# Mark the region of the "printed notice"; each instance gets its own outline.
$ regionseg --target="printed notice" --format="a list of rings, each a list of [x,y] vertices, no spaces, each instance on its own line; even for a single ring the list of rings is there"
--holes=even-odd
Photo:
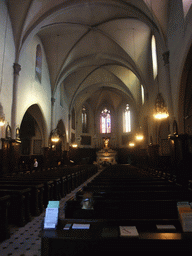
[[[157,229],[162,230],[176,230],[175,226],[173,225],[156,225]]]
[[[139,234],[135,226],[120,226],[120,236],[136,237],[140,236],[139,235]]]
[[[90,228],[90,224],[76,224],[74,223],[72,227],[72,229],[89,229]]]
[[[46,211],[44,221],[44,228],[47,229],[55,229],[58,222],[58,208],[46,208]]]

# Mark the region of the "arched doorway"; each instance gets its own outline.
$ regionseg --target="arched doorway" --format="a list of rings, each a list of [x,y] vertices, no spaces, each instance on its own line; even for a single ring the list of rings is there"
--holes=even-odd
[[[38,105],[36,104],[35,104],[28,108],[23,117],[20,128],[21,151],[21,162],[23,166],[23,168],[32,170],[31,169],[35,158],[38,159],[39,165],[39,167],[42,166],[43,160],[43,149],[45,146],[45,139],[47,135],[47,134],[44,117]]]

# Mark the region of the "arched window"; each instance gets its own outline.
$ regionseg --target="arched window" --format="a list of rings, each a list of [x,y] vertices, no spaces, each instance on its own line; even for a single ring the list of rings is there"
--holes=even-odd
[[[110,110],[109,110],[106,108],[105,108],[101,111],[100,120],[100,132],[103,133],[111,133],[111,117]]]
[[[40,44],[38,44],[36,48],[36,59],[35,74],[36,78],[40,81],[38,82],[41,82],[42,68],[42,52]]]
[[[131,124],[130,113],[129,104],[126,104],[126,107],[123,114],[123,132],[126,133],[131,132]]]
[[[152,58],[153,69],[153,73],[154,79],[156,78],[158,70],[157,61],[157,57],[156,44],[156,40],[154,35],[153,34],[151,41]]]
[[[141,95],[142,105],[143,105],[145,101],[144,94],[144,88],[142,84],[141,86]]]
[[[82,109],[82,133],[88,133],[88,119],[87,110],[85,106],[83,106]]]

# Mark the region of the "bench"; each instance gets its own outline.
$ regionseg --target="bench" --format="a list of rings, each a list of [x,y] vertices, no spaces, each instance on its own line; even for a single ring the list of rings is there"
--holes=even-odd
[[[118,200],[108,200],[103,199],[95,201],[94,206],[94,210],[82,210],[81,206],[79,201],[67,201],[64,208],[65,216],[67,218],[84,218],[89,211],[94,215],[96,219],[154,219],[178,219],[177,206],[177,200]]]
[[[30,204],[29,205],[30,199],[30,195],[31,189],[29,188],[20,190],[14,189],[0,189],[0,196],[3,196],[10,195],[10,206],[8,212],[8,219],[9,223],[13,223],[19,226],[24,226],[27,222],[31,221]]]
[[[30,188],[31,189],[30,206],[31,215],[36,216],[40,215],[40,213],[42,213],[44,208],[43,203],[44,184],[21,184],[20,181],[17,185],[17,182],[7,181],[0,181],[0,188],[3,189],[14,189],[21,190],[26,188]]]
[[[10,237],[10,233],[8,219],[8,209],[10,202],[10,196],[8,195],[4,196],[1,196],[0,199],[0,230],[1,230],[0,235],[0,241],[5,240],[3,239],[8,239]]]
[[[42,239],[41,248],[41,256],[56,256],[82,255],[86,256],[93,255],[103,255],[110,254],[127,255],[130,253],[156,253],[158,252],[163,253],[167,252],[176,253],[191,253],[192,249],[192,234],[184,234],[180,229],[178,221],[170,221],[147,220],[128,220],[124,219],[120,220],[108,220],[104,219],[84,220],[65,219],[59,222],[57,230],[42,230],[40,234]],[[120,237],[119,226],[136,226],[139,234],[138,238]],[[68,231],[63,230],[64,226],[69,223],[72,225],[75,223],[84,224],[90,224],[90,228],[79,230],[70,228]],[[176,227],[176,231],[167,231],[167,233],[157,230],[156,224],[174,224]]]

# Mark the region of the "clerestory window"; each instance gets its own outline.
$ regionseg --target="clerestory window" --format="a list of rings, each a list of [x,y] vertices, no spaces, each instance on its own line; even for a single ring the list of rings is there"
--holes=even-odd
[[[126,133],[131,132],[131,117],[130,113],[129,104],[126,104],[125,111],[124,109],[123,116],[123,132]]]

